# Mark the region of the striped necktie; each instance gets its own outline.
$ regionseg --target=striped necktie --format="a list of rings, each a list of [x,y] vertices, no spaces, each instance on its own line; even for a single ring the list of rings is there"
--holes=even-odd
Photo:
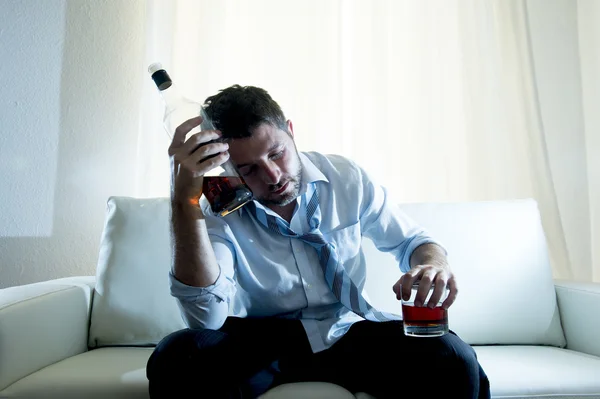
[[[262,226],[275,233],[288,237],[300,239],[315,248],[327,283],[337,299],[348,309],[368,320],[375,321],[401,320],[401,317],[393,314],[379,312],[366,301],[339,261],[335,245],[326,241],[319,229],[321,214],[317,189],[311,184],[308,191],[302,198],[301,209],[305,209],[308,224],[311,229],[309,233],[299,234],[293,231],[287,222],[280,217],[268,214],[262,209],[257,207],[254,201],[248,204],[245,208]],[[305,202],[310,194],[310,201]]]

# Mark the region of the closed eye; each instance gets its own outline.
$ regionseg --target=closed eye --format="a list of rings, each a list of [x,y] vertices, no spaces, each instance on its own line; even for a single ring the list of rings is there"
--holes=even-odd
[[[283,155],[284,154],[284,150],[281,151],[275,154],[271,155],[270,159],[275,160],[280,159]]]
[[[248,176],[252,174],[256,171],[256,165],[253,164],[251,165],[246,164],[239,168],[240,174],[244,177]],[[285,148],[282,150],[270,155],[269,158],[272,161],[280,159],[284,156],[285,152]]]
[[[240,171],[241,175],[245,177],[250,175],[254,172],[256,168],[255,165],[251,165],[253,166],[246,167],[244,171]]]

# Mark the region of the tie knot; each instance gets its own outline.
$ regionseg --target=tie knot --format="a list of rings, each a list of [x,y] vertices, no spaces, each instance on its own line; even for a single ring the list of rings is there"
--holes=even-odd
[[[297,238],[301,239],[303,241],[308,243],[314,246],[320,247],[321,246],[329,244],[318,230],[317,231],[313,233],[313,232],[302,235]]]

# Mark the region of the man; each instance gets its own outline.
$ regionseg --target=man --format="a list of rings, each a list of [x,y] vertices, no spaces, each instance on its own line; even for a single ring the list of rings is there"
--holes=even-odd
[[[171,293],[176,297],[189,328],[166,336],[157,346],[147,365],[151,397],[253,398],[282,383],[305,381],[328,381],[354,392],[367,392],[378,398],[490,398],[489,384],[472,348],[452,333],[436,338],[405,337],[402,322],[371,307],[361,294],[367,272],[360,245],[363,235],[371,238],[379,249],[395,254],[404,273],[398,282],[389,282],[398,299],[409,294],[413,282],[420,280],[417,302],[423,303],[427,291],[435,283],[431,304],[436,303],[447,287],[450,293],[442,306],[449,307],[457,296],[457,285],[447,262],[445,250],[389,201],[385,189],[374,182],[362,168],[344,157],[296,151],[292,121],[286,120],[279,106],[264,89],[234,85],[205,100],[206,112],[218,130],[204,130],[185,140],[186,134],[201,123],[201,117],[190,119],[178,127],[169,150],[172,163],[172,213],[173,265],[170,275]],[[229,160],[253,191],[254,201],[224,218],[213,216],[204,198],[198,207],[204,174]]]

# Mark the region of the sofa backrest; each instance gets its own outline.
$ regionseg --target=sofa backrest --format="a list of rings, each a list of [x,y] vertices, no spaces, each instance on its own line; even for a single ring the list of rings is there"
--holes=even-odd
[[[456,203],[424,203],[402,204],[400,208],[421,225],[447,249],[450,265],[456,277],[459,293],[448,314],[450,328],[470,344],[534,344],[562,346],[566,344],[561,324],[545,238],[536,201],[529,199]],[[390,286],[402,276],[392,256],[378,251],[370,240],[364,240],[363,246],[368,262],[366,289],[374,305],[384,310],[397,313],[401,308]]]
[[[448,249],[451,266],[456,275],[460,292],[457,300],[449,311],[450,328],[470,344],[534,344],[564,346],[565,341],[560,321],[542,226],[536,204],[533,200],[433,204],[404,204],[398,205],[438,239]],[[185,327],[176,300],[170,295],[168,273],[170,267],[169,202],[166,198],[141,199],[125,197],[112,197],[108,200],[105,226],[101,240],[90,326],[89,347],[119,345],[143,346],[155,344],[168,333]],[[402,312],[391,287],[401,275],[397,263],[391,255],[377,250],[373,242],[365,238],[363,246],[368,266],[366,292],[375,306],[394,313]]]

